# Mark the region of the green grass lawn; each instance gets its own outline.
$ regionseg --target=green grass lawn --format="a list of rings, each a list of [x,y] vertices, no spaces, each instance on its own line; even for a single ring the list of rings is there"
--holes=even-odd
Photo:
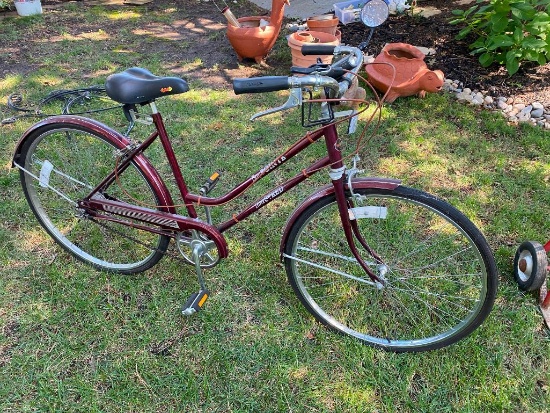
[[[380,128],[361,152],[368,174],[399,178],[409,185],[441,196],[467,214],[484,233],[494,251],[500,275],[499,293],[491,316],[471,337],[444,349],[420,354],[393,354],[374,349],[321,328],[302,307],[287,282],[279,256],[279,241],[286,219],[301,199],[329,180],[325,172],[227,233],[231,257],[205,273],[212,295],[202,312],[191,318],[181,318],[179,308],[198,287],[193,268],[169,257],[144,274],[129,276],[98,272],[74,260],[54,243],[38,225],[23,196],[17,171],[10,169],[12,153],[20,136],[34,122],[30,117],[0,127],[1,156],[0,191],[0,412],[547,412],[550,408],[550,337],[537,308],[536,296],[519,291],[511,273],[515,248],[524,240],[546,241],[550,236],[550,140],[548,132],[526,125],[508,125],[500,115],[459,105],[446,95],[430,95],[425,99],[403,98],[384,108]],[[223,172],[216,194],[235,185],[275,157],[302,134],[299,111],[266,117],[254,123],[247,121],[252,113],[284,103],[286,93],[237,97],[230,89],[213,88],[198,80],[191,81],[191,92],[157,101],[166,120],[183,169],[194,191],[215,169]],[[0,119],[14,115],[3,104],[11,93],[20,91],[28,102],[36,102],[54,89],[72,88],[101,83],[110,72],[139,64],[161,74],[170,74],[170,69],[156,53],[117,54],[116,62],[109,59],[117,39],[106,42],[101,36],[61,47],[35,74],[0,77]],[[45,15],[34,19],[0,19],[0,40],[52,24]],[[227,217],[284,178],[286,167],[233,204],[213,213],[216,219]],[[68,15],[93,21],[96,15],[108,15],[109,10],[72,3],[62,10]],[[121,131],[126,124],[120,110],[93,115]],[[138,24],[166,19],[166,13],[136,9]],[[121,30],[129,44],[139,43],[141,34]],[[298,159],[298,168],[319,153],[320,147]],[[161,171],[165,168],[157,150],[150,155]],[[357,136],[345,137],[344,148],[352,150]],[[139,125],[132,136],[143,136],[150,127]],[[280,41],[273,53],[282,56],[287,45]],[[262,73],[285,73],[279,66]]]

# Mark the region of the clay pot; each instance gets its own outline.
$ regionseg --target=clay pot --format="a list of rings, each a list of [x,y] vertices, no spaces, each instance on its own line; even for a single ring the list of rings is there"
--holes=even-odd
[[[440,90],[443,84],[444,78],[444,74],[440,70],[430,71],[424,61],[425,55],[415,47],[409,44],[401,43],[392,43],[386,45],[381,52],[375,59],[373,63],[366,66],[369,81],[375,88],[384,93],[390,89],[386,98],[386,102],[390,103],[399,97],[411,96],[417,94],[422,97],[428,92],[436,92]]]
[[[339,18],[331,14],[323,15],[319,16],[311,17],[306,21],[308,28],[311,31],[330,33],[330,34],[335,35],[337,30],[338,22],[339,24]]]
[[[336,46],[340,43],[336,36],[329,33],[310,31],[300,31],[290,35],[288,38],[288,45],[291,47],[292,61],[293,66],[304,67],[309,67],[317,62],[317,58],[321,59],[323,63],[328,64],[332,62],[333,55],[310,55],[304,56],[301,52],[301,48],[304,44],[317,43],[327,44]]]
[[[272,0],[271,16],[254,16],[244,17],[237,19],[239,28],[229,21],[226,33],[229,41],[237,54],[239,60],[243,60],[243,58],[253,58],[258,63],[263,63],[263,61],[275,43],[279,34],[282,24],[284,8],[289,2],[288,0]],[[267,21],[267,25],[260,25],[261,20]]]
[[[226,33],[229,41],[237,54],[239,60],[246,58],[254,58],[258,63],[262,62],[275,43],[280,30],[280,26],[278,27],[271,25],[260,27],[260,19],[267,20],[267,17],[254,16],[250,16],[237,19],[242,27],[236,27],[228,24]]]
[[[295,33],[294,38],[297,41],[304,43],[319,43],[319,40],[312,35],[311,32],[307,31],[303,31]]]

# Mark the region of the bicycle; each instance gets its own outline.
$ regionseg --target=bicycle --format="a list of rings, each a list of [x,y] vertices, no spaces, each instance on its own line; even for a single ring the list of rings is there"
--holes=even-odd
[[[213,174],[196,194],[188,189],[156,102],[162,96],[184,93],[190,89],[184,79],[173,77],[157,77],[145,69],[133,68],[110,76],[106,82],[106,90],[111,99],[124,105],[125,115],[134,122],[138,117],[137,106],[149,106],[154,130],[145,140],[137,142],[97,121],[80,116],[60,115],[41,120],[24,133],[15,151],[13,166],[19,168],[24,194],[36,218],[54,240],[75,257],[101,270],[130,274],[150,269],[164,256],[171,241],[175,242],[186,262],[194,266],[200,288],[181,309],[185,316],[201,310],[209,294],[204,277],[204,269],[213,267],[229,255],[225,232],[321,170],[329,169],[330,182],[303,201],[289,217],[281,239],[280,252],[290,284],[305,308],[321,323],[334,330],[376,347],[397,352],[432,350],[452,344],[473,332],[490,313],[497,290],[497,271],[492,252],[480,230],[462,213],[446,202],[422,191],[403,186],[399,180],[375,177],[359,177],[358,156],[353,157],[353,167],[347,168],[340,150],[337,123],[341,121],[333,110],[358,74],[363,62],[365,43],[357,47],[316,45],[304,46],[303,54],[335,54],[335,63],[296,70],[301,76],[271,76],[233,80],[236,94],[291,90],[286,105],[259,113],[255,117],[304,105],[303,99],[319,88],[326,94],[320,103],[321,115],[304,121],[307,126],[316,125],[284,152],[232,189],[217,197],[208,196],[220,176]],[[252,186],[316,142],[324,140],[327,154],[273,189],[225,222],[213,223],[209,209],[232,201]],[[158,139],[161,144],[187,215],[179,215],[168,186],[144,153]],[[382,18],[362,17],[372,30],[388,14],[380,7],[388,5],[383,0],[370,0],[363,10],[379,12]],[[357,110],[346,113],[352,129],[357,125]],[[205,207],[206,219],[200,219],[196,210]]]

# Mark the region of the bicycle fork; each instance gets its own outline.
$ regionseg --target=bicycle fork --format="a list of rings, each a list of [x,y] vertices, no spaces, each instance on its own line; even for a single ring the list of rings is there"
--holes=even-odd
[[[356,220],[350,217],[350,206],[346,197],[345,192],[344,184],[345,166],[337,169],[333,169],[329,172],[335,191],[335,195],[342,224],[347,243],[353,255],[359,264],[372,281],[376,284],[378,288],[382,288],[385,284],[384,275],[385,271],[383,268],[380,272],[380,275],[376,275],[365,263],[358,250],[354,239],[354,235],[361,245],[378,263],[382,263],[381,259],[369,246],[364,239],[359,230]],[[352,192],[351,179],[349,181],[350,189]]]

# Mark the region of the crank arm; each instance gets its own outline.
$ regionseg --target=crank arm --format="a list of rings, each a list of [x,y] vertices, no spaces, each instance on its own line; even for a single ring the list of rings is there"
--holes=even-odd
[[[284,105],[257,113],[250,118],[251,121],[263,116],[281,111],[286,110],[302,105],[302,92],[301,88],[291,88],[289,97],[287,101]]]

